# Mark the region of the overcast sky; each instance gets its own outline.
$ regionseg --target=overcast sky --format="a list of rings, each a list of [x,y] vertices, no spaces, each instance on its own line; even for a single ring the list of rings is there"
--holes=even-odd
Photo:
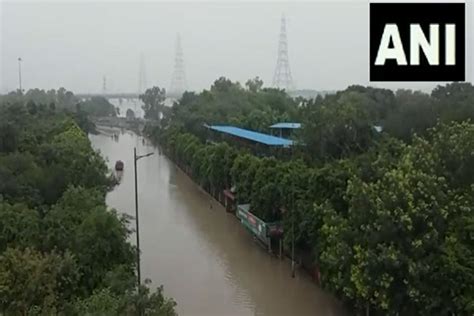
[[[63,86],[75,92],[101,92],[103,75],[107,77],[107,91],[112,92],[134,92],[138,90],[139,54],[144,53],[148,86],[154,85],[169,88],[173,69],[176,35],[181,34],[188,87],[192,90],[207,88],[220,75],[242,82],[259,75],[267,86],[271,84],[275,66],[281,17],[284,12],[287,20],[290,66],[297,89],[335,90],[344,88],[351,84],[368,84],[368,0],[343,1],[283,2],[266,2],[254,3],[230,1],[218,2],[141,2],[89,1],[85,2],[63,1],[0,1],[1,35],[1,62],[0,91],[4,92],[18,88],[18,57],[22,58],[23,88],[57,88]],[[402,87],[429,88],[435,84],[398,84],[383,85],[392,88]],[[468,58],[468,79],[472,78],[472,54]],[[470,31],[468,45],[474,42]],[[470,12],[468,30],[472,28]]]

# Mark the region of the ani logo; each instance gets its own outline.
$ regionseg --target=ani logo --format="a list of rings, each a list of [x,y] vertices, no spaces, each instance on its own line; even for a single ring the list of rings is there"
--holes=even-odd
[[[435,3],[370,3],[370,81],[465,81],[465,3],[459,2],[442,3],[438,2]]]

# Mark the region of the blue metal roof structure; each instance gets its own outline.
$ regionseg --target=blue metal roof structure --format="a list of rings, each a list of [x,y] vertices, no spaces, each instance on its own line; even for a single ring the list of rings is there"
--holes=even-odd
[[[209,129],[228,134],[256,142],[264,144],[270,146],[277,146],[288,147],[292,145],[293,141],[286,139],[270,135],[257,132],[236,127],[232,126],[225,126],[213,125],[208,127]]]
[[[289,129],[297,129],[301,128],[301,123],[280,122],[270,126],[270,128],[274,128]]]

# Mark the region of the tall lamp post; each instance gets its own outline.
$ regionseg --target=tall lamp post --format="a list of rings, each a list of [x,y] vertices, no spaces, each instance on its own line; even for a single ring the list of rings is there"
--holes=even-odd
[[[18,65],[19,81],[19,90],[21,94],[22,91],[22,85],[21,68],[21,64],[22,60],[20,56],[18,59]]]
[[[291,270],[292,270],[291,274],[292,278],[295,278],[295,233],[294,229],[295,215],[295,210],[294,195],[294,191],[293,178],[292,180],[292,189],[293,191],[291,195],[292,199],[292,211],[291,209],[292,217],[292,224],[291,222],[292,228],[292,236],[291,248],[292,255],[291,253],[292,259]]]
[[[291,198],[291,226],[292,234],[291,239],[292,237],[291,244],[291,260],[292,258],[291,267],[291,277],[295,279],[295,226],[295,187],[294,182],[295,182],[293,178],[291,178],[291,190],[292,190],[290,198]],[[294,148],[291,148],[291,156],[292,162],[294,159]]]
[[[139,159],[147,157],[153,155],[153,152],[143,155],[137,155],[136,151],[136,147],[134,147],[134,164],[135,192],[135,206],[136,228],[136,234],[137,256],[137,280],[138,290],[142,282],[141,281],[140,256],[140,249],[139,228],[139,223],[138,200],[138,194],[137,171],[137,162]]]

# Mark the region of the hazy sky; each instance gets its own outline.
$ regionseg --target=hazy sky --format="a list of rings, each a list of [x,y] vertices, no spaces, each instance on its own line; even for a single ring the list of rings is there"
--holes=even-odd
[[[102,77],[107,77],[107,90],[111,92],[134,92],[138,89],[139,55],[144,52],[148,86],[154,85],[169,88],[173,69],[176,35],[181,34],[188,88],[198,90],[209,87],[216,78],[223,76],[242,82],[259,75],[267,86],[271,84],[275,66],[281,15],[286,14],[287,22],[290,64],[296,87],[323,90],[343,89],[350,84],[368,84],[368,0],[340,1],[286,2],[265,2],[255,3],[228,1],[218,2],[88,1],[84,2],[66,1],[10,1],[0,0],[1,38],[0,50],[1,62],[0,92],[18,88],[18,57],[22,58],[23,88],[56,88],[63,86],[76,92],[98,92],[102,90]],[[429,88],[435,84],[398,84],[383,86]],[[468,58],[468,79],[472,78],[472,54]],[[467,29],[472,29],[471,12]],[[474,41],[470,32],[468,46]]]

